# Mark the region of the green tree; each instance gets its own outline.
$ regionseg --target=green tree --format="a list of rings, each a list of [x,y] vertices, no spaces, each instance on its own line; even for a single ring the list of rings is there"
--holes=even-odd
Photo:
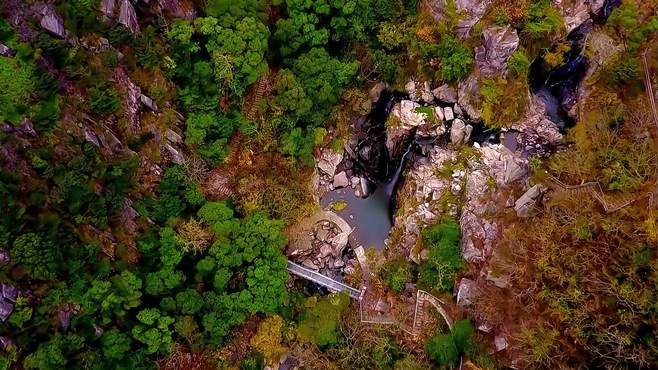
[[[113,329],[104,333],[101,338],[103,354],[105,358],[111,361],[118,361],[123,359],[131,347],[131,338],[127,335],[117,329]]]
[[[57,263],[59,260],[58,256],[59,254],[55,246],[51,241],[45,240],[39,235],[34,233],[26,233],[18,237],[14,242],[11,251],[12,257],[16,264],[22,266],[32,279],[47,280],[55,278],[59,267]]]
[[[338,343],[342,314],[349,304],[349,296],[344,292],[326,297],[312,297],[307,299],[305,303],[306,309],[301,313],[299,324],[297,330],[299,339],[304,342],[310,342],[322,347],[327,346],[332,346]]]
[[[426,342],[425,349],[431,359],[440,366],[451,367],[455,365],[459,358],[459,352],[451,335],[449,334],[441,334],[432,337]]]

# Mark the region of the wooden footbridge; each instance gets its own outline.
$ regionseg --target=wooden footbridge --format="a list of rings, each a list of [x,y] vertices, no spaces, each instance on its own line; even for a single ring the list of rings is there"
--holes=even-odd
[[[365,296],[366,289],[357,289],[336,280],[330,278],[320,273],[302,266],[289,260],[287,267],[289,272],[294,275],[308,280],[325,287],[334,292],[347,292],[351,298],[359,301],[360,309],[361,322],[364,323],[386,325],[392,325],[399,323],[391,318],[365,318],[363,311],[363,300]],[[433,307],[438,311],[445,321],[449,328],[452,328],[453,321],[443,307],[444,302],[423,290],[418,290],[417,293],[414,312],[414,320],[411,326],[407,327],[400,325],[404,331],[412,335],[417,335],[421,333],[423,328],[422,325],[430,320],[430,318],[427,312],[427,308]]]

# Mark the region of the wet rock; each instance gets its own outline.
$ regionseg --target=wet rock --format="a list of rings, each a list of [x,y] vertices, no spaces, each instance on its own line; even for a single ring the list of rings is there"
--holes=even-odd
[[[0,56],[5,57],[11,58],[15,57],[16,53],[16,51],[1,43],[0,44]]]
[[[130,0],[121,0],[121,5],[119,17],[119,23],[122,24],[129,30],[133,33],[139,33],[140,31],[139,23],[138,21],[136,12],[134,7]]]
[[[518,217],[529,217],[531,213],[535,206],[541,198],[545,190],[544,186],[540,184],[537,184],[524,193],[515,203],[514,208],[516,212]]]
[[[481,75],[485,77],[490,77],[502,74],[506,67],[508,59],[517,48],[519,44],[519,39],[516,29],[509,26],[503,27],[491,26],[484,30],[482,35],[483,41],[483,45],[475,49],[475,61]]]
[[[367,179],[361,176],[360,180],[359,185],[356,190],[355,194],[359,197],[364,198],[370,195],[370,189],[369,184]]]
[[[318,169],[331,177],[333,177],[335,174],[337,166],[339,165],[343,158],[343,153],[338,153],[328,148],[323,149],[317,164]]]
[[[458,84],[458,103],[473,120],[477,120],[481,119],[481,115],[479,111],[476,107],[477,103],[480,99],[480,87],[477,78],[473,75],[469,75],[469,77]]]
[[[451,143],[457,146],[468,142],[473,128],[471,125],[467,125],[463,120],[459,119],[455,119],[451,127],[450,135]]]
[[[350,182],[348,178],[346,172],[342,171],[336,175],[333,180],[333,185],[335,189],[342,188],[346,187],[350,185]]]
[[[457,102],[457,92],[455,88],[453,88],[446,84],[445,84],[433,90],[432,92],[434,96],[437,100],[445,103],[449,103],[453,104]]]

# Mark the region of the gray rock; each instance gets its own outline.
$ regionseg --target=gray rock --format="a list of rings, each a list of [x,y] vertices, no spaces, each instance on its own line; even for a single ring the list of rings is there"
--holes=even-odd
[[[14,308],[14,304],[3,299],[1,300],[0,301],[0,321],[5,322],[13,312]]]
[[[329,231],[326,229],[322,228],[318,230],[316,234],[316,238],[321,241],[327,241],[329,235]]]
[[[508,348],[508,343],[506,339],[506,335],[503,333],[498,333],[494,338],[494,346],[495,352],[500,352]]]
[[[101,144],[98,137],[94,131],[87,127],[85,127],[84,130],[84,136],[86,141],[91,143],[95,146],[99,148],[101,147]]]
[[[173,163],[179,164],[180,165],[184,164],[185,158],[182,152],[173,147],[171,144],[167,143],[162,146],[165,151],[167,152]]]
[[[457,104],[455,104],[453,108],[454,113],[456,117],[462,117],[464,113],[461,107]]]
[[[0,263],[6,263],[11,261],[11,257],[9,251],[8,251],[4,249],[0,249]]]
[[[486,77],[490,77],[501,74],[506,68],[507,60],[517,48],[519,44],[519,38],[515,29],[509,26],[503,27],[491,26],[484,30],[482,35],[483,41],[483,45],[475,49],[475,61],[482,76]]]
[[[567,33],[569,33],[584,23],[590,20],[590,15],[599,13],[605,2],[604,0],[552,0],[553,4],[563,16]]]
[[[419,97],[418,94],[419,96],[417,89],[416,82],[412,80],[410,80],[405,86],[405,90],[412,101],[417,102]]]
[[[320,252],[318,256],[320,258],[325,258],[332,255],[334,251],[334,250],[331,245],[325,244],[323,244],[320,248]]]
[[[337,166],[339,165],[343,158],[343,153],[338,153],[328,148],[323,149],[319,159],[318,158],[317,166],[320,170],[331,177],[333,177],[335,174]]]
[[[137,17],[136,12],[132,3],[128,0],[121,0],[121,5],[119,17],[119,23],[120,23],[133,33],[139,33],[140,31],[139,23]]]
[[[378,102],[382,92],[386,89],[387,85],[383,82],[378,82],[370,89],[369,94],[370,100],[374,103]]]
[[[466,125],[463,120],[458,118],[453,121],[450,134],[451,143],[455,145],[460,145],[468,142],[473,128],[471,125]]]
[[[492,0],[455,0],[455,4],[457,8],[458,13],[465,15],[460,18],[457,28],[457,32],[460,37],[467,37],[472,28],[485,14],[489,6],[492,2]]]
[[[12,58],[16,55],[16,51],[3,44],[0,43],[0,56],[5,57]]]
[[[524,193],[515,203],[514,208],[516,212],[518,217],[529,217],[532,211],[537,203],[541,198],[545,190],[544,186],[540,184],[537,184]]]
[[[350,182],[345,171],[341,171],[340,173],[336,174],[336,175],[333,180],[333,185],[335,189],[342,188],[346,187],[350,185]]]
[[[143,94],[141,94],[139,99],[141,103],[152,111],[156,112],[160,111],[156,103],[149,97]]]
[[[165,137],[171,142],[177,144],[183,143],[182,136],[170,129],[167,129],[165,132]]]
[[[437,106],[437,107],[434,108],[434,112],[435,116],[439,122],[443,122],[445,119],[444,111],[443,108]]]
[[[115,14],[116,4],[116,0],[102,0],[101,6],[101,10],[104,16],[107,20],[112,19],[114,18]]]
[[[421,92],[421,99],[428,104],[433,102],[434,98],[434,96],[431,90],[429,81],[425,81],[423,84],[423,88]]]
[[[476,282],[470,279],[466,278],[462,278],[458,284],[458,288],[456,301],[458,306],[466,307],[472,305],[474,301],[477,291],[477,286]]]
[[[556,124],[549,119],[545,106],[540,97],[533,97],[530,105],[523,119],[512,125],[512,129],[519,131],[516,140],[521,148],[534,148],[530,152],[534,153],[545,154],[549,153],[552,148],[560,145],[562,141],[562,136]]]
[[[449,103],[453,104],[457,102],[457,92],[455,88],[453,88],[446,84],[445,84],[433,90],[432,92],[434,96],[437,100],[445,103]]]
[[[481,119],[481,115],[478,109],[476,109],[477,103],[481,98],[480,93],[480,88],[478,80],[474,75],[470,75],[468,78],[460,82],[458,88],[458,103],[469,116],[472,120],[477,120]]]
[[[57,13],[53,5],[48,4],[42,6],[40,11],[42,17],[40,22],[40,26],[55,36],[64,39],[67,34],[66,28],[65,30],[63,19]]]
[[[450,107],[446,107],[443,109],[444,115],[444,117],[446,121],[450,121],[454,120],[454,113],[452,108]]]
[[[6,300],[12,303],[15,303],[18,296],[18,290],[15,286],[8,284],[2,284],[2,297]]]

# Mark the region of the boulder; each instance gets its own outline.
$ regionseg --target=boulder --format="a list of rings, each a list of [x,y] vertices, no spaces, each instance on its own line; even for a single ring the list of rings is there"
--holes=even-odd
[[[458,306],[465,307],[473,305],[477,292],[477,283],[470,279],[466,278],[462,278],[458,285],[456,302]]]
[[[176,144],[180,144],[183,142],[182,137],[181,135],[170,129],[167,129],[165,132],[165,137],[171,142]]]
[[[518,217],[529,217],[531,213],[535,206],[541,198],[545,190],[545,186],[538,184],[532,187],[523,194],[515,203],[514,208],[516,212]]]
[[[335,189],[347,187],[351,184],[348,177],[344,170],[342,171],[336,175],[333,180],[333,185]]]
[[[489,6],[492,2],[492,0],[455,0],[455,4],[457,8],[458,13],[463,15],[458,23],[457,32],[460,37],[467,37],[469,34],[473,26],[480,21],[485,14]]]
[[[105,19],[108,20],[113,19],[115,15],[116,4],[116,0],[102,0],[101,5],[101,10]]]
[[[445,121],[451,121],[455,118],[454,115],[453,109],[451,107],[447,107],[443,109]]]
[[[16,53],[16,51],[1,43],[0,44],[0,56],[5,57],[11,58],[15,57]]]
[[[433,90],[432,93],[437,100],[441,102],[453,104],[457,102],[457,93],[456,89],[445,84]]]
[[[67,32],[64,26],[64,22],[61,16],[58,15],[53,5],[49,4],[45,4],[41,7],[40,12],[42,17],[40,23],[41,27],[57,37],[63,39],[67,36]]]
[[[407,100],[403,100],[394,106],[392,112],[393,116],[399,118],[402,128],[409,129],[419,126],[426,123],[427,116],[423,113],[419,113],[415,110],[420,107],[420,104],[412,101]]]
[[[584,23],[590,20],[592,14],[598,14],[604,6],[605,0],[552,0],[553,4],[558,11],[563,15],[567,32],[569,33]]]
[[[119,23],[125,26],[129,30],[133,33],[140,33],[140,28],[135,9],[132,3],[128,0],[121,0],[121,5],[119,17]]]
[[[479,111],[476,107],[481,98],[479,82],[475,76],[471,74],[469,77],[459,83],[458,88],[458,103],[464,111],[468,114],[471,119],[476,120],[482,119]]]
[[[521,150],[530,153],[546,154],[550,152],[552,148],[561,144],[562,140],[562,136],[556,124],[549,119],[544,103],[539,97],[534,96],[528,109],[523,119],[511,126],[513,130],[520,131],[516,138]]]
[[[460,37],[467,37],[472,28],[485,14],[492,0],[455,0],[456,9],[460,17],[457,28],[457,32]],[[435,19],[438,21],[443,20],[446,16],[446,12],[447,0],[427,0],[422,3],[422,7]]]
[[[490,174],[495,180],[497,185],[501,187],[505,187],[515,182],[525,178],[527,165],[527,161],[514,153],[502,144],[486,144],[480,148],[483,163],[487,166]]]
[[[322,150],[320,157],[317,162],[318,169],[331,177],[333,177],[335,174],[337,166],[339,165],[343,158],[343,153],[338,153],[329,148],[326,148]]]
[[[374,103],[378,102],[382,92],[386,89],[387,85],[383,82],[379,82],[373,86],[370,90],[369,92],[369,96],[370,100]]]
[[[485,29],[482,34],[483,44],[475,49],[475,62],[480,72],[483,77],[490,77],[502,74],[506,68],[507,60],[517,48],[519,44],[519,38],[515,29],[509,25],[504,27],[491,26]]]
[[[5,322],[13,312],[14,308],[14,304],[11,303],[4,300],[0,300],[0,320],[1,322]]]
[[[495,335],[494,340],[494,351],[496,352],[500,352],[508,348],[508,344],[505,333],[499,333]]]
[[[421,99],[426,103],[432,103],[434,99],[434,96],[431,90],[429,81],[425,81],[422,88],[421,93]]]
[[[434,108],[434,112],[436,119],[440,122],[444,121],[445,119],[444,111],[443,108],[437,106],[437,107]]]
[[[409,97],[412,101],[418,101],[419,96],[418,95],[417,89],[416,82],[412,80],[409,80],[405,86],[405,90]]]
[[[141,94],[139,98],[141,103],[152,111],[156,112],[160,111],[156,103],[149,97],[143,94]]]
[[[460,119],[455,119],[451,127],[450,136],[452,144],[456,145],[460,145],[468,142],[473,128],[471,125],[466,125],[464,121]]]
[[[168,154],[172,162],[180,165],[184,164],[185,158],[182,152],[173,147],[171,144],[167,143],[162,146],[164,151]]]

